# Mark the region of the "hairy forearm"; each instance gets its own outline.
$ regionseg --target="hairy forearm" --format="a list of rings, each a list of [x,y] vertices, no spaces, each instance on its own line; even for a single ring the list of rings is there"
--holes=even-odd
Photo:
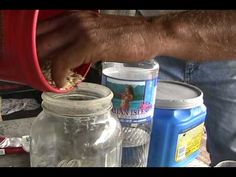
[[[151,55],[166,56],[176,57],[181,59],[202,61],[211,60],[236,59],[236,11],[216,11],[210,10],[206,11],[199,10],[195,11],[188,11],[164,15],[157,17],[147,17],[149,28],[149,33],[148,37],[150,42],[149,43],[149,51]]]

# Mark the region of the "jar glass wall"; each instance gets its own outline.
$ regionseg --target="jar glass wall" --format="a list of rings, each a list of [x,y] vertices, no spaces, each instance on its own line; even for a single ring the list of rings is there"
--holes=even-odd
[[[121,166],[121,153],[122,135],[121,126],[118,120],[111,115],[110,111],[112,107],[111,101],[113,94],[110,89],[100,85],[89,83],[82,83],[72,92],[63,94],[45,93],[42,94],[43,102],[42,104],[43,110],[38,116],[32,126],[31,133],[31,151],[30,149],[31,166],[36,167],[55,167],[59,166],[70,167],[117,167]]]

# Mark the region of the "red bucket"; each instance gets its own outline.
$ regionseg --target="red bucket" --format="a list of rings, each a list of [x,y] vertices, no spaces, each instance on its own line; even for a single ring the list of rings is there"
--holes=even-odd
[[[70,90],[61,90],[50,85],[46,79],[41,71],[37,55],[36,42],[36,38],[37,20],[44,19],[63,13],[65,10],[2,10],[2,29],[3,37],[2,41],[3,49],[2,55],[0,59],[0,80],[4,80],[31,86],[32,87],[38,90],[43,91],[59,93],[67,92]],[[85,64],[75,69],[76,72],[84,77],[85,77],[88,72],[90,68],[91,64]]]

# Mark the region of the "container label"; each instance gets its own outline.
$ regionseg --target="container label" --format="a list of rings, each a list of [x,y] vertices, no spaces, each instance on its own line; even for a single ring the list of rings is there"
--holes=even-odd
[[[103,75],[103,82],[102,84],[106,86],[112,90],[114,94],[113,101],[112,99],[113,106],[112,113],[116,115],[119,119],[122,124],[141,124],[148,121],[151,121],[154,111],[155,101],[157,82],[157,78],[151,80],[143,81],[124,80],[108,77]]]
[[[183,160],[192,154],[196,151],[200,149],[202,143],[202,139],[204,131],[204,123],[203,123],[184,133],[179,134],[178,136],[176,152],[175,158],[176,162]]]

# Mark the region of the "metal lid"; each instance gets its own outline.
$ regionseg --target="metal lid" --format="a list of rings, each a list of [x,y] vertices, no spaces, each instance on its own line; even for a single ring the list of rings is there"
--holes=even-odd
[[[159,82],[157,86],[156,105],[155,103],[156,108],[173,109],[187,109],[199,106],[204,103],[203,102],[203,92],[198,88],[189,84],[186,84],[182,82],[172,81],[159,81]]]

